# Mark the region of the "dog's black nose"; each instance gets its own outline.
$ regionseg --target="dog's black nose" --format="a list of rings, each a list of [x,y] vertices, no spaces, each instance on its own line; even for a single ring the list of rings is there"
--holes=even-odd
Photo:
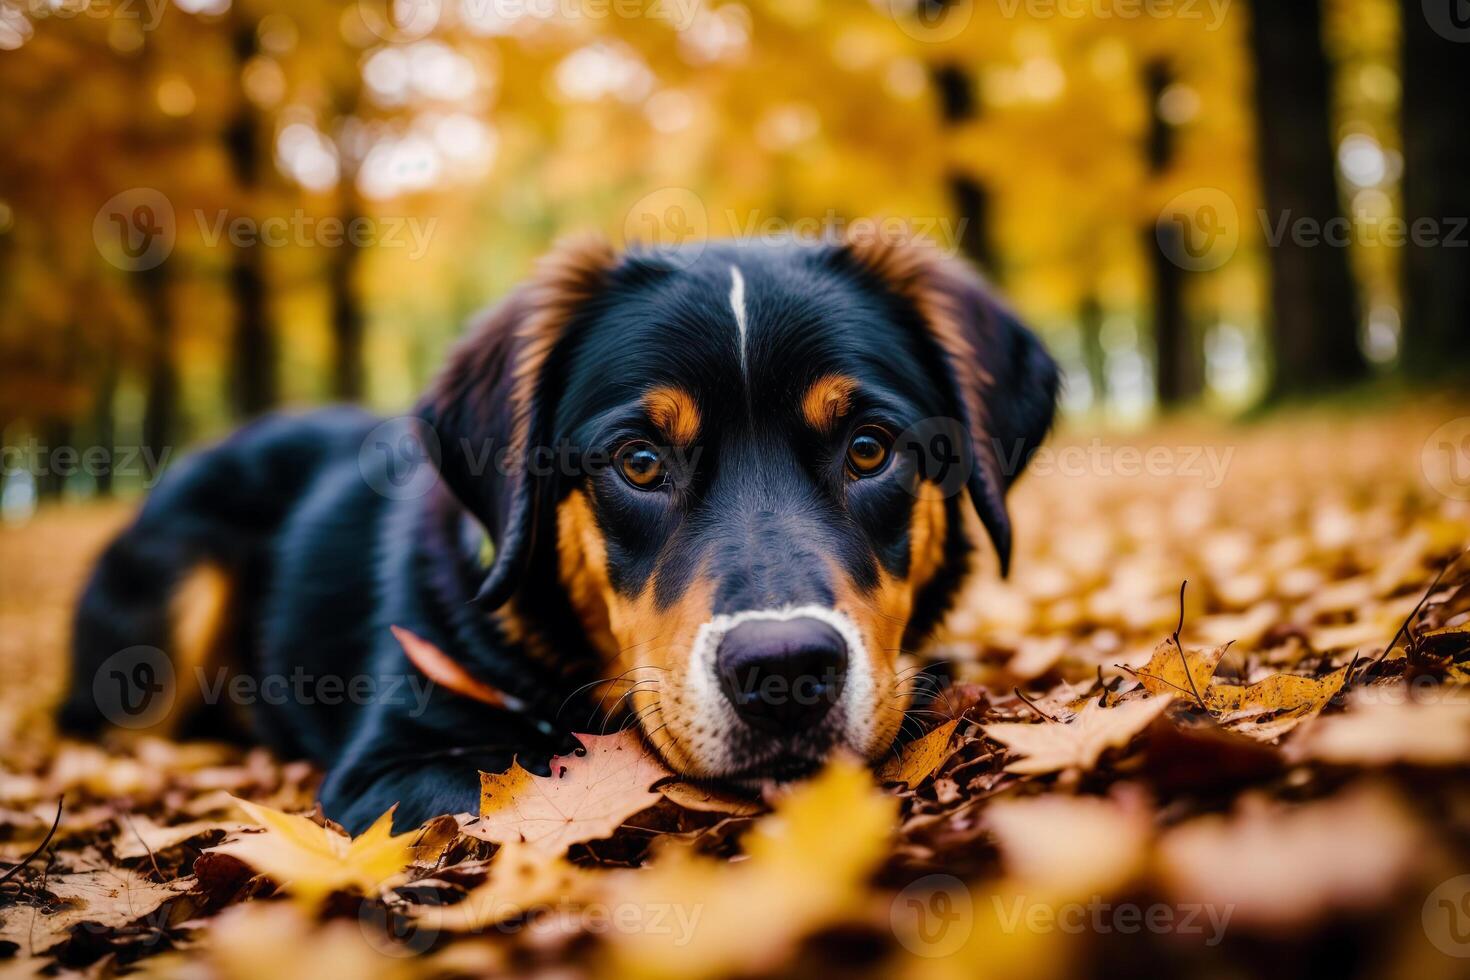
[[[771,732],[802,730],[818,723],[828,712],[841,692],[849,656],[842,636],[828,624],[814,618],[795,618],[786,620],[751,620],[737,625],[724,636],[717,650],[716,665],[722,691],[743,721],[760,730]]]

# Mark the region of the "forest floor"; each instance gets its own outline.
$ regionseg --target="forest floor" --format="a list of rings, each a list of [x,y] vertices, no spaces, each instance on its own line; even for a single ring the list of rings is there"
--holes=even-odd
[[[1062,433],[1012,494],[1019,549],[1009,582],[982,570],[964,593],[935,652],[956,678],[915,721],[926,730],[876,772],[842,759],[809,784],[751,803],[673,781],[629,733],[594,735],[546,780],[518,770],[487,778],[482,814],[444,817],[398,838],[381,825],[352,842],[313,812],[311,767],[226,747],[133,737],[96,744],[57,740],[47,715],[64,683],[68,610],[90,559],[129,512],[125,505],[56,507],[0,534],[0,978],[69,972],[206,977],[430,977],[499,973],[660,978],[817,975],[936,978],[1168,975],[1464,977],[1470,940],[1470,559],[1470,404],[1439,401],[1371,410],[1295,411],[1246,428],[1182,422],[1119,438]]]

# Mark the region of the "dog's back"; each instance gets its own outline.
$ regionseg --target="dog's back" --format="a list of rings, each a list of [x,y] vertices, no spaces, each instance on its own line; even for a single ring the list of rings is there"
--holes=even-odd
[[[159,702],[149,702],[149,684],[163,690],[157,675],[164,671],[183,681],[194,670],[229,657],[238,668],[249,669],[240,659],[255,653],[264,623],[260,607],[278,555],[276,546],[282,529],[328,470],[354,465],[360,445],[377,420],[356,409],[336,408],[301,416],[270,416],[245,427],[221,443],[181,461],[153,490],[135,521],[105,549],[79,601],[73,631],[73,673],[70,693],[59,714],[62,727],[76,733],[92,733],[109,723],[133,727],[162,726],[176,732],[221,737],[239,733],[238,718],[229,711],[191,711],[194,684],[180,684]]]

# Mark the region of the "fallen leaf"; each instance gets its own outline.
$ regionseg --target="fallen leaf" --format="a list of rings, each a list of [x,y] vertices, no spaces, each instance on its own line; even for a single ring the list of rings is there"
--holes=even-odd
[[[884,854],[895,823],[896,799],[877,790],[867,769],[853,760],[837,759],[818,776],[778,802],[773,813],[757,821],[743,840],[747,859],[729,864],[700,857],[687,849],[665,849],[649,868],[618,873],[612,880],[609,899],[615,919],[621,909],[657,916],[662,928],[652,928],[649,921],[611,933],[611,975],[627,978],[687,980],[756,972],[782,962],[800,938],[854,913],[865,902],[867,879]]]
[[[466,834],[496,843],[521,842],[561,855],[573,844],[610,836],[631,816],[656,803],[661,797],[652,784],[671,775],[658,759],[647,751],[637,731],[625,730],[612,735],[578,735],[586,752],[552,758],[550,777],[535,776],[516,763],[507,773],[481,773],[481,810],[479,819],[463,827]]]
[[[107,868],[47,876],[41,890],[53,896],[40,905],[15,904],[0,911],[0,942],[13,942],[26,956],[36,956],[68,940],[77,926],[120,934],[132,926],[153,932],[169,925],[175,911],[167,903],[186,894],[195,882],[192,878],[181,878],[160,884],[128,868]]]
[[[224,980],[251,980],[266,977],[276,980],[319,980],[324,977],[351,977],[363,980],[405,980],[418,975],[410,956],[415,950],[394,940],[385,932],[374,934],[370,917],[319,923],[293,903],[253,902],[225,910],[210,922],[194,959],[195,970],[154,970],[155,974],[170,976],[198,975],[198,960],[210,968],[202,974]],[[182,968],[186,963],[181,957],[176,964]]]
[[[203,820],[171,825],[158,825],[144,815],[132,815],[118,819],[120,831],[114,850],[115,856],[122,860],[140,858],[166,850],[213,831],[236,832],[248,825],[235,822],[220,822]]]
[[[1173,700],[1168,695],[1131,701],[1102,709],[1096,701],[1088,702],[1073,720],[1066,722],[1017,723],[997,723],[982,727],[986,735],[1023,757],[1007,766],[1006,771],[1021,774],[1041,774],[1070,769],[1092,770],[1105,750],[1124,746],[1152,722]]]
[[[502,846],[491,863],[489,873],[483,883],[470,890],[459,902],[449,905],[425,905],[414,917],[419,929],[465,933],[477,932],[519,917],[537,906],[568,905],[581,901],[592,894],[591,875],[555,855],[527,844],[512,842]]]
[[[1292,740],[1286,752],[1293,761],[1316,761],[1349,766],[1384,766],[1398,763],[1421,766],[1453,766],[1470,764],[1470,688],[1437,688],[1434,702],[1421,703],[1406,685],[1382,686],[1358,690],[1344,713],[1315,719]]]
[[[767,811],[761,802],[736,796],[685,781],[674,781],[661,784],[657,789],[665,798],[686,809],[701,812],[725,814],[733,816],[755,816]]]
[[[1411,876],[1423,843],[1422,832],[1397,799],[1381,787],[1364,787],[1325,801],[1289,807],[1251,796],[1233,815],[1200,817],[1169,832],[1160,842],[1158,858],[1161,879],[1177,901],[1231,912],[1231,924],[1282,934],[1329,915],[1369,908],[1382,901]]]
[[[905,745],[897,758],[890,759],[878,772],[879,778],[886,782],[900,782],[910,789],[914,789],[928,779],[948,757],[950,740],[960,721],[956,719],[942,724],[923,736]]]
[[[1155,695],[1170,695],[1195,700],[1204,698],[1220,661],[1229,647],[1229,643],[1206,649],[1184,649],[1171,638],[1158,644],[1148,663],[1136,671],[1136,675],[1147,691]]]
[[[1141,868],[1150,836],[1150,809],[1140,794],[1133,792],[1109,798],[1049,795],[996,800],[987,807],[984,818],[995,839],[1006,873],[1014,883],[1049,894],[1083,896],[1112,892],[1127,885]]]
[[[1272,741],[1321,711],[1341,689],[1346,680],[1348,666],[1321,677],[1307,677],[1289,674],[1275,674],[1248,686],[1214,684],[1206,694],[1206,705],[1223,727],[1262,741]]]
[[[412,848],[418,831],[392,836],[392,809],[383,815],[359,837],[353,839],[305,818],[239,799],[235,803],[255,822],[265,828],[264,832],[244,834],[206,851],[233,856],[272,879],[306,905],[313,906],[335,890],[351,890],[374,896],[413,861]]]

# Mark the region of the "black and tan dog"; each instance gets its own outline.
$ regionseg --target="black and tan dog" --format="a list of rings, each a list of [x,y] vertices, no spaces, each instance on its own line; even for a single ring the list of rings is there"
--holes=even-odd
[[[72,729],[93,729],[112,716],[97,705],[107,658],[143,644],[169,651],[181,707],[214,690],[196,719],[217,728],[231,700],[249,700],[256,737],[323,765],[325,813],[357,830],[397,802],[399,826],[477,806],[477,770],[540,764],[590,721],[568,707],[573,695],[629,709],[667,764],[689,777],[736,782],[801,778],[838,749],[878,759],[890,749],[909,703],[894,662],[936,626],[969,563],[964,509],[971,500],[1005,568],[1012,541],[1004,494],[1051,422],[1058,379],[1053,360],[965,266],[914,244],[847,243],[709,244],[620,255],[587,241],[563,248],[468,334],[417,409],[436,478],[384,483],[372,460],[382,447],[389,467],[404,438],[350,408],[261,420],[177,467],[103,556],[76,617],[74,692],[62,715]],[[466,671],[521,703],[522,711],[497,711],[441,687],[420,703],[402,681],[421,678],[388,629],[398,624],[450,653]],[[222,646],[254,685],[223,695],[203,665]],[[292,678],[285,697],[265,698],[269,679]]]

